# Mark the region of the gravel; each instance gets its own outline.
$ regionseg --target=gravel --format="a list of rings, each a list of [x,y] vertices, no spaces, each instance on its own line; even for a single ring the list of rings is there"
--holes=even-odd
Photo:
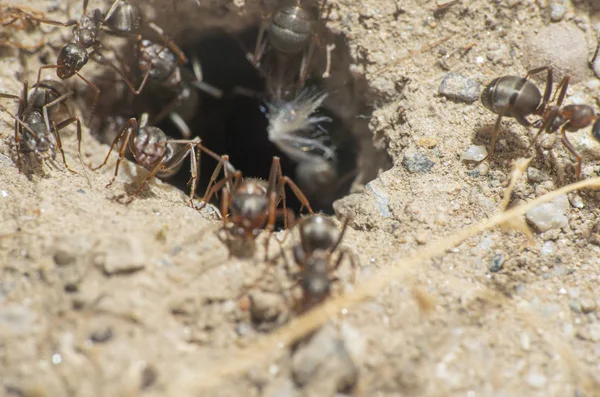
[[[450,99],[468,103],[472,103],[478,100],[481,89],[480,85],[477,81],[457,73],[448,73],[439,86],[439,94]]]
[[[435,163],[422,153],[418,151],[413,151],[411,152],[407,151],[403,157],[402,164],[409,172],[414,173],[427,173],[431,170]]]
[[[292,371],[295,382],[299,387],[304,387],[307,395],[322,396],[334,395],[338,392],[347,391],[357,382],[358,370],[349,353],[343,341],[338,335],[337,330],[332,326],[326,326],[321,329],[300,346],[294,353],[292,359]]]
[[[569,201],[566,195],[562,195],[547,203],[541,204],[527,212],[526,215],[527,220],[532,223],[542,232],[567,226],[568,222],[568,219],[565,214],[569,207],[570,206]]]

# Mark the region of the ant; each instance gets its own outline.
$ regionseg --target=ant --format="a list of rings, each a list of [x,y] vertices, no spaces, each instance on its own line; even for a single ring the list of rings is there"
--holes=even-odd
[[[221,90],[202,81],[203,79],[200,61],[194,56],[191,61],[194,77],[189,76],[190,72],[181,67],[189,61],[183,52],[164,32],[161,28],[151,22],[149,26],[156,31],[163,41],[163,45],[156,44],[149,40],[140,40],[138,46],[138,66],[140,71],[148,73],[150,81],[157,83],[160,87],[176,93],[175,97],[152,119],[151,123],[156,124],[167,116],[180,130],[184,138],[190,138],[191,132],[181,127],[189,117],[182,117],[190,114],[194,114],[198,100],[197,96],[190,86],[194,87],[216,98],[220,98],[224,95]]]
[[[295,285],[301,284],[303,294],[302,301],[294,305],[300,307],[300,312],[304,312],[322,302],[330,295],[332,283],[339,279],[332,276],[332,272],[338,269],[344,257],[349,254],[352,270],[352,282],[355,277],[356,262],[354,256],[349,250],[339,247],[351,218],[346,218],[339,233],[334,222],[329,218],[319,214],[302,218],[298,224],[300,239],[300,244],[294,247],[293,251],[295,263],[300,267],[300,271],[294,275],[299,278]],[[337,249],[340,253],[337,260],[333,261],[332,255]]]
[[[541,120],[537,120],[532,124],[526,117],[533,114],[542,116],[546,110],[552,91],[553,80],[551,67],[545,66],[539,68],[533,69],[528,72],[525,77],[509,75],[500,77],[493,80],[486,86],[481,95],[481,100],[484,107],[498,115],[492,134],[492,138],[490,152],[482,161],[493,156],[497,137],[500,132],[500,127],[503,117],[508,117],[515,118],[518,123],[526,127],[540,127],[542,123]],[[543,72],[547,71],[546,85],[543,97],[537,86],[532,82],[528,78],[532,75]]]
[[[243,238],[247,241],[254,241],[260,230],[265,228],[269,235],[265,243],[265,251],[267,255],[270,236],[273,231],[276,218],[283,215],[286,230],[290,222],[294,222],[294,213],[286,206],[285,185],[289,185],[295,195],[310,214],[315,214],[304,194],[296,184],[288,177],[283,175],[279,157],[273,157],[268,181],[252,178],[243,178],[241,171],[235,169],[231,164],[227,155],[223,155],[214,171],[208,186],[200,209],[207,204],[212,196],[222,190],[221,203],[221,214],[223,221],[223,228],[228,231],[228,242],[230,236]],[[215,183],[222,167],[224,172],[224,178]],[[281,200],[284,208],[277,208]]]
[[[42,153],[50,151],[53,160],[55,156],[55,148],[59,150],[66,168],[71,172],[76,173],[67,163],[63,149],[59,131],[71,124],[76,123],[77,129],[78,151],[81,160],[81,124],[78,117],[71,117],[57,124],[50,117],[50,111],[52,107],[65,101],[72,95],[72,91],[65,92],[65,87],[61,82],[50,80],[44,80],[36,85],[32,92],[29,92],[27,80],[23,84],[23,93],[19,96],[10,94],[0,93],[0,98],[14,99],[20,102],[16,116],[0,105],[15,121],[14,128],[15,133],[14,138],[17,149],[18,167],[20,172],[22,168],[21,152],[26,153],[33,152],[40,162]]]
[[[73,26],[73,34],[75,42],[64,45],[59,52],[56,65],[44,65],[39,68],[37,82],[39,83],[43,69],[56,69],[57,76],[64,80],[76,75],[91,88],[95,91],[95,97],[91,109],[90,118],[87,124],[91,122],[100,93],[100,89],[78,72],[87,64],[90,57],[94,57],[100,63],[109,66],[117,72],[135,95],[139,94],[143,88],[148,77],[148,74],[137,90],[131,82],[120,69],[108,60],[103,58],[100,52],[101,43],[97,39],[104,26],[111,18],[115,11],[119,10],[118,19],[119,23],[135,23],[122,17],[124,11],[122,0],[115,0],[105,15],[98,9],[93,9],[91,17],[86,15],[89,0],[83,0],[83,12],[79,21],[73,20],[62,22],[44,19],[38,19],[38,21],[47,24],[66,27]],[[125,30],[124,25],[119,25],[118,29]],[[115,24],[111,23],[114,31]],[[89,48],[93,49],[88,53]]]
[[[251,60],[253,65],[258,68],[264,55],[268,51],[267,47],[269,44],[274,53],[278,74],[274,87],[281,87],[286,79],[283,74],[289,64],[301,53],[302,59],[300,65],[298,87],[303,87],[308,74],[308,70],[314,51],[315,43],[318,39],[317,32],[317,25],[322,19],[327,0],[323,0],[317,12],[302,5],[300,0],[296,0],[294,5],[285,5],[279,8],[261,24],[258,35],[253,56]],[[266,33],[268,40],[262,40]]]
[[[158,127],[148,125],[148,113],[143,113],[139,121],[135,118],[130,118],[122,127],[113,141],[104,161],[98,166],[92,168],[93,172],[106,165],[113,149],[120,141],[119,157],[116,164],[114,176],[105,187],[109,187],[117,178],[119,167],[125,156],[125,152],[128,147],[138,164],[150,171],[138,189],[133,193],[132,198],[138,195],[152,177],[167,178],[178,172],[185,158],[189,156],[191,160],[190,199],[191,206],[196,188],[198,176],[199,155],[195,149],[199,149],[219,161],[220,157],[202,145],[199,138],[191,140],[179,140],[171,139]]]

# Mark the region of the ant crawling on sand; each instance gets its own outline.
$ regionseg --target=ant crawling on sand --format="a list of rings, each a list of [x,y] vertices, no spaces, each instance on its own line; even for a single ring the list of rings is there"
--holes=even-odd
[[[576,177],[580,179],[581,173],[582,158],[567,137],[566,132],[574,132],[587,127],[593,124],[592,133],[594,139],[600,141],[600,124],[599,117],[589,105],[562,105],[565,98],[570,78],[569,76],[565,76],[558,85],[551,100],[552,88],[552,69],[546,66],[529,71],[524,78],[513,76],[504,76],[491,81],[480,96],[485,107],[498,115],[492,135],[492,142],[488,158],[492,156],[501,121],[503,117],[513,117],[522,125],[528,127],[532,126],[539,128],[530,145],[530,149],[542,132],[553,133],[560,129],[561,141],[568,151],[576,157]],[[539,73],[547,70],[546,88],[542,97],[539,90],[528,78],[532,74]],[[539,115],[541,118],[531,123],[525,117],[532,114]],[[598,54],[598,49],[591,61],[593,64]],[[549,105],[556,100],[556,105]]]
[[[195,151],[199,149],[219,161],[220,157],[202,145],[199,138],[191,140],[179,140],[171,139],[158,127],[148,125],[148,114],[144,112],[139,121],[135,118],[129,119],[123,126],[113,141],[105,160],[98,166],[91,169],[96,170],[106,165],[113,149],[120,141],[119,157],[116,164],[114,176],[107,185],[108,188],[117,178],[119,167],[125,156],[125,152],[128,147],[138,164],[150,171],[140,186],[132,195],[132,199],[144,188],[152,177],[167,178],[179,171],[185,158],[190,156],[191,162],[190,170],[191,174],[190,185],[191,185],[190,202],[193,206],[193,199],[197,184],[198,174],[199,154]]]
[[[0,93],[0,98],[15,99],[20,103],[16,115],[14,115],[0,105],[0,107],[15,120],[14,129],[15,133],[14,138],[16,146],[19,172],[22,168],[22,162],[21,153],[33,153],[41,162],[43,153],[50,152],[51,159],[55,159],[55,149],[59,150],[66,168],[70,171],[75,173],[66,162],[59,131],[75,122],[77,127],[78,151],[81,159],[81,124],[78,117],[70,117],[63,121],[58,123],[51,119],[51,111],[54,106],[65,102],[74,92],[66,90],[62,82],[51,80],[45,80],[38,83],[30,93],[27,80],[23,84],[23,93],[19,96],[10,94]]]
[[[495,146],[497,138],[500,132],[500,128],[503,117],[508,117],[515,118],[518,123],[526,127],[532,126],[537,127],[541,126],[540,119],[532,123],[526,117],[530,115],[543,115],[549,102],[552,91],[552,68],[545,66],[531,70],[523,77],[509,75],[500,77],[491,81],[482,92],[481,96],[481,100],[485,108],[498,115],[492,133],[492,138],[489,154],[482,161],[492,157],[494,153]],[[544,71],[547,71],[546,85],[543,97],[537,86],[529,80],[530,76]]]
[[[228,233],[228,242],[230,237],[242,238],[246,241],[254,241],[262,228],[266,229],[269,235],[265,243],[265,250],[267,254],[270,236],[274,229],[276,217],[283,216],[285,229],[289,224],[294,222],[294,214],[286,205],[285,186],[288,185],[304,207],[312,214],[315,214],[306,197],[295,183],[288,177],[283,175],[279,157],[274,157],[267,181],[254,178],[243,178],[241,171],[235,169],[231,164],[228,156],[224,155],[214,171],[206,191],[201,208],[207,204],[213,195],[221,191],[221,212],[224,228]],[[224,172],[224,178],[217,182],[216,180],[222,168]],[[277,208],[281,201],[284,208]]]
[[[95,91],[95,97],[91,109],[89,123],[91,122],[100,93],[100,89],[78,72],[87,64],[90,57],[94,57],[99,63],[109,66],[118,73],[133,93],[137,95],[141,92],[151,70],[149,70],[138,90],[119,68],[110,61],[104,58],[100,52],[101,44],[98,40],[98,36],[115,12],[119,11],[118,18],[108,25],[112,32],[126,31],[128,23],[133,31],[135,20],[130,20],[125,16],[126,8],[124,8],[123,0],[115,0],[105,15],[98,9],[94,9],[91,16],[87,15],[88,0],[83,0],[83,12],[79,21],[73,20],[62,22],[45,19],[37,19],[39,22],[52,25],[67,27],[73,26],[73,36],[75,41],[64,45],[59,52],[56,65],[45,65],[40,67],[36,85],[40,81],[42,69],[56,69],[57,76],[62,79],[67,79],[75,75]]]
[[[302,218],[298,223],[300,242],[293,250],[295,263],[300,267],[300,271],[293,275],[299,279],[294,286],[299,284],[302,289],[302,299],[294,305],[302,312],[306,311],[325,300],[330,295],[333,282],[337,281],[338,277],[332,277],[332,273],[338,269],[345,256],[349,255],[352,268],[352,281],[354,281],[354,274],[356,267],[356,262],[354,256],[349,250],[339,247],[351,218],[346,218],[339,232],[335,224],[330,218],[319,214]],[[339,254],[338,258],[334,261],[333,254],[337,250]]]

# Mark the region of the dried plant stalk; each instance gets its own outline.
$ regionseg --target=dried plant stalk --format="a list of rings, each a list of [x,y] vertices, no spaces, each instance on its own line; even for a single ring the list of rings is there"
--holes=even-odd
[[[227,378],[241,373],[264,362],[329,320],[344,308],[348,308],[366,299],[375,295],[391,282],[405,279],[416,266],[444,253],[469,238],[522,216],[536,206],[548,202],[561,195],[574,191],[586,188],[600,187],[600,177],[597,177],[573,183],[539,197],[527,203],[500,213],[467,228],[458,231],[443,239],[431,243],[410,257],[381,270],[368,280],[357,286],[353,291],[331,299],[309,311],[271,334],[258,339],[246,348],[211,366],[211,370],[202,373],[194,372],[182,375],[181,379],[173,382],[169,395],[180,395],[192,393],[201,393],[224,382]],[[554,340],[553,347],[564,352],[559,352],[566,359],[573,356],[565,345]],[[585,377],[587,383],[591,382],[590,377]],[[591,387],[599,387],[595,383]]]

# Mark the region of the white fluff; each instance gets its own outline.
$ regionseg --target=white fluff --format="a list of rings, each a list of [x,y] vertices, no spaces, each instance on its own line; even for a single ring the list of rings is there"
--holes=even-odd
[[[329,117],[313,115],[327,98],[327,93],[308,89],[302,91],[297,97],[290,101],[279,99],[267,104],[269,121],[268,134],[269,140],[275,144],[285,153],[296,162],[300,162],[313,160],[315,156],[321,157],[327,160],[335,159],[335,153],[333,149],[324,144],[326,136],[318,123],[332,121]]]

